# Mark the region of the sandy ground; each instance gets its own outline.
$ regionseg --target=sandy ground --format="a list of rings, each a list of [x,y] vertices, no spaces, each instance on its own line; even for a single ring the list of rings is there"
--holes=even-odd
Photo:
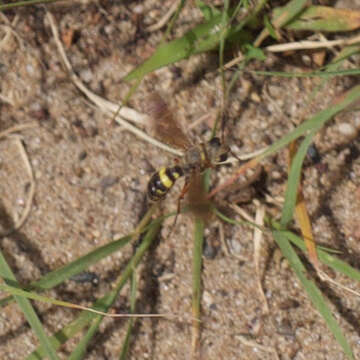
[[[147,182],[154,169],[172,162],[170,155],[124,130],[98,109],[74,86],[63,66],[44,9],[40,7],[30,7],[1,15],[0,35],[10,37],[0,45],[0,82],[0,132],[18,125],[35,125],[0,139],[0,168],[1,232],[20,221],[31,193],[30,175],[21,151],[25,150],[33,171],[35,190],[27,222],[18,230],[1,240],[1,249],[20,282],[26,284],[110,241],[117,234],[126,235],[135,227],[143,214]],[[271,238],[267,236],[261,250],[262,282],[269,310],[265,312],[253,261],[253,230],[247,227],[235,227],[215,222],[207,228],[207,240],[219,241],[219,229],[224,231],[224,242],[212,259],[204,259],[202,308],[203,314],[202,350],[204,359],[275,359],[274,349],[281,359],[346,359],[337,343],[313,307]],[[160,6],[151,1],[129,3],[77,1],[72,5],[60,4],[47,7],[53,13],[71,66],[89,90],[118,104],[130,87],[121,81],[123,76],[151,54],[161,39],[162,31],[148,32],[146,28],[157,21],[171,5],[170,0]],[[304,174],[304,190],[317,242],[342,251],[341,258],[359,268],[360,146],[357,136],[360,120],[357,113],[344,113],[335,118],[316,137],[315,143],[321,156],[321,166],[307,165]],[[191,312],[192,218],[181,215],[171,238],[167,238],[169,221],[163,229],[161,239],[140,267],[138,312],[175,313],[183,315],[183,321],[142,320],[137,323],[129,359],[190,359],[191,330],[188,324]],[[319,79],[265,78],[246,74],[240,77],[230,98],[226,133],[229,145],[239,154],[250,153],[275,141],[313,114],[329,105],[334,98],[355,84],[353,79],[334,78],[309,103],[309,97]],[[145,79],[129,105],[141,112],[148,93],[154,89],[164,94],[193,139],[205,139],[208,135],[221,99],[221,80],[217,71],[216,53],[196,57],[158,71]],[[47,294],[52,297],[87,305],[108,291],[133,250],[129,247],[90,268],[99,276],[99,286],[68,281]],[[37,341],[16,306],[11,304],[1,310],[0,333],[0,359],[22,359],[36,348]],[[240,205],[253,217],[255,213],[254,199],[263,204],[271,215],[278,216],[281,208],[264,202],[265,192],[275,198],[283,196],[286,176],[286,151],[264,161],[264,180],[241,191],[247,195]],[[356,355],[360,358],[359,303],[355,296],[318,282]],[[106,319],[87,354],[85,359],[117,359],[127,326],[124,321]],[[67,309],[36,303],[36,308],[49,333],[53,333],[72,320],[79,313]],[[266,62],[252,69],[291,71],[309,69],[304,53],[291,57],[269,56]],[[200,14],[189,7],[180,18],[174,35],[179,35],[201,21]],[[162,205],[163,211],[175,210],[180,181]],[[213,177],[213,184],[221,182],[232,172],[233,166],[223,166]],[[359,292],[360,285],[334,273],[335,280]],[[59,356],[65,360],[77,342],[72,341],[62,346]],[[266,350],[244,344],[243,339],[251,339],[264,346]],[[126,308],[126,292],[117,301],[118,309]],[[230,216],[237,217],[222,198],[222,204]],[[346,66],[357,67],[359,59],[354,57]],[[6,25],[12,29],[6,36]]]

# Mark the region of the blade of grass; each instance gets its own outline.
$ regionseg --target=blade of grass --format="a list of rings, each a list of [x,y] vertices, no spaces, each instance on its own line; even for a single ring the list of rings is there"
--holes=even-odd
[[[224,17],[230,19],[234,13],[234,9],[228,9],[228,13],[215,16],[206,22],[195,27],[180,38],[174,40],[162,45],[158,46],[153,55],[145,61],[139,66],[124,77],[123,81],[130,81],[136,79],[141,79],[147,74],[157,69],[168,65],[180,60],[185,59],[193,55],[208,51],[217,48],[221,39],[231,39],[239,44],[244,43],[245,40],[251,38],[250,34],[242,28],[254,18],[263,5],[257,7],[255,12],[244,19],[235,26],[226,26],[224,31],[221,25]],[[267,1],[261,0],[262,4]],[[238,7],[234,8],[237,12]]]
[[[211,5],[206,4],[202,1],[197,0],[195,4],[198,7],[205,19],[206,20],[208,21],[216,16],[220,15],[221,13],[221,11],[220,11],[212,5],[210,4]]]
[[[288,134],[269,147],[266,151],[258,156],[259,160],[276,152],[297,138],[306,134],[306,132],[319,129],[329,120],[335,115],[347,107],[360,98],[360,85],[355,86],[344,94],[342,98],[335,104],[319,112],[308,120],[304,122],[299,126]]]
[[[344,60],[348,59],[352,56],[360,52],[360,48],[359,45],[351,45],[343,48],[331,62],[323,67],[322,71],[324,74],[332,72],[337,71],[344,62]],[[324,90],[325,86],[333,76],[329,75],[328,77],[324,76],[321,82],[316,86],[314,88],[308,96],[305,102],[305,106],[311,106],[311,102],[315,100],[316,95],[320,93],[321,95],[321,91],[327,91]]]
[[[79,332],[95,319],[95,314],[88,311],[82,311],[78,318],[63,328],[50,338],[51,342],[56,349]],[[152,215],[156,208],[156,206],[152,206],[141,221],[134,233],[135,234],[139,234],[142,229],[147,231],[147,232],[141,245],[145,242],[145,240],[152,241],[152,233],[148,234],[151,230],[152,232],[160,226],[165,217],[154,220],[151,224],[145,226],[148,221],[150,220]],[[94,303],[93,308],[100,311],[106,312],[105,307],[109,304],[108,308],[112,305],[112,300],[114,297],[114,290],[112,290]],[[40,345],[33,353],[28,356],[27,360],[37,360],[44,356],[44,350]],[[135,264],[130,262],[134,260],[134,256],[123,272],[124,277],[123,279],[124,283],[126,282],[131,273],[129,269]],[[139,249],[143,248],[140,246],[135,255],[138,254]]]
[[[95,314],[88,311],[82,311],[78,318],[73,321],[67,325],[62,329],[53,335],[50,339],[52,346],[57,350],[60,346],[73,337],[91,323],[94,318]],[[25,360],[37,360],[41,359],[45,357],[45,353],[43,347],[39,346],[36,350],[31,353]],[[107,294],[97,300],[93,306],[93,308],[99,308],[105,303],[107,303],[107,300],[111,293],[107,293]]]
[[[305,138],[302,142],[292,161],[285,194],[285,199],[283,207],[281,220],[280,222],[285,229],[289,223],[292,219],[297,200],[298,188],[299,187],[303,161],[307,153],[307,150],[310,145],[315,134],[318,129],[316,127]]]
[[[202,259],[203,246],[204,234],[204,221],[196,217],[195,222],[194,240],[193,259],[193,272],[192,277],[193,281],[192,290],[192,313],[193,317],[192,326],[192,353],[194,358],[195,354],[200,354],[200,321],[201,299],[201,281]]]
[[[312,281],[308,279],[303,265],[291,246],[285,239],[277,237],[275,239],[281,248],[283,254],[288,260],[296,275],[300,274],[299,279],[304,286],[310,297],[317,309],[321,309],[320,313],[324,318],[331,331],[343,349],[350,359],[353,359],[352,352],[342,333],[340,328],[331,314],[331,312],[324,300],[320,292]],[[360,272],[330,254],[319,247],[317,249],[320,261],[321,261],[336,270],[358,281],[360,280]],[[281,224],[272,220],[271,223],[274,229],[273,234],[277,230],[283,237],[288,239],[301,249],[305,254],[307,249],[305,243],[301,238],[289,231],[285,230],[281,230]],[[259,227],[255,224],[243,221],[239,221],[231,219],[222,214],[216,209],[214,209],[216,214],[222,219],[232,224],[245,225],[256,227],[265,232],[265,229]],[[303,279],[306,279],[305,284],[303,283]]]
[[[334,270],[345,275],[354,280],[360,281],[360,271],[354,268],[347,263],[328,253],[327,251],[323,250],[317,246],[317,250],[319,257],[320,261],[321,261],[325,264],[330,267]],[[284,231],[283,234],[293,243],[305,253],[306,251],[306,245],[302,239],[298,236],[290,231]]]
[[[34,332],[38,338],[40,343],[49,359],[54,360],[58,360],[55,350],[46,334],[44,329],[36,313],[29,300],[21,296],[14,296],[16,301],[23,313],[27,321],[30,325]],[[11,286],[15,287],[19,287],[18,283],[15,276],[11,270],[4,257],[1,251],[0,253],[0,276],[4,279],[5,283]]]
[[[132,239],[134,235],[142,231],[146,231],[151,224],[147,226],[145,225],[149,222],[155,208],[150,208],[149,210],[133,233],[133,234],[123,237],[101,247],[96,249],[59,269],[52,271],[44,276],[39,280],[31,283],[28,287],[24,287],[24,290],[30,290],[35,289],[37,292],[52,288],[63,282],[69,278],[85,270],[89,267],[123,247]],[[4,306],[14,299],[10,296],[0,300],[0,306]],[[153,221],[155,222],[162,222],[165,217]]]
[[[320,290],[316,287],[315,283],[308,279],[305,268],[286,237],[279,231],[277,230],[272,232],[275,239],[283,254],[287,259],[291,267],[299,279],[315,307],[324,319],[336,339],[348,357],[353,359],[352,352],[340,328],[321,294]],[[319,127],[315,126],[302,142],[292,161],[286,189],[284,204],[280,224],[284,230],[292,219],[297,199],[297,191],[299,186],[302,166],[308,147],[311,143],[312,139]]]
[[[274,9],[273,14],[272,24],[275,29],[279,29],[288,23],[299,14],[300,14],[306,5],[307,0],[291,0],[283,7]],[[270,34],[269,30],[265,27],[254,42],[254,47],[259,47],[263,40],[267,38]]]
[[[322,71],[324,70],[310,72],[304,73],[306,72],[288,72],[266,71],[262,71],[244,70],[245,72],[252,73],[257,75],[270,76],[287,77],[291,78],[295,77],[297,78],[310,77],[314,77],[327,78],[337,76],[343,76],[360,75],[360,69],[347,69],[349,70],[327,71]]]
[[[255,20],[258,14],[267,2],[266,0],[260,0],[257,4],[253,12],[244,17],[241,21],[233,26],[227,27],[224,34],[221,24],[224,14],[216,15],[212,17],[207,21],[195,27],[189,31],[182,37],[158,46],[153,55],[123,78],[124,81],[130,81],[136,79],[141,79],[147,74],[157,69],[187,58],[193,55],[215,49],[222,38],[238,44],[242,44],[251,39],[251,33],[244,29],[245,25]],[[234,11],[238,11],[240,6],[236,6],[235,9],[229,9],[227,17],[232,19]]]
[[[130,318],[128,321],[128,326],[126,334],[119,359],[120,360],[126,360],[129,348],[132,329],[136,320],[135,318]],[[135,314],[136,300],[137,285],[136,278],[136,272],[133,272],[131,277],[130,288],[130,312]]]
[[[345,262],[339,259],[335,256],[330,254],[329,251],[333,251],[335,250],[325,248],[317,245],[316,247],[320,260],[325,264],[330,267],[334,270],[339,272],[357,281],[360,281],[360,271],[352,267]],[[252,227],[256,227],[262,231],[267,231],[268,229],[261,227],[254,223],[247,221],[231,219],[220,212],[218,209],[214,208],[214,212],[219,218],[228,223],[234,225],[244,225]],[[297,235],[290,231],[286,230],[282,230],[282,232],[286,237],[306,254],[307,249],[304,240]],[[281,230],[281,224],[271,219],[271,226],[276,229]]]
[[[128,235],[94,250],[59,269],[53,271],[47,274],[37,281],[33,282],[27,287],[23,288],[26,290],[30,290],[34,289],[37,291],[41,291],[53,288],[68,279],[72,276],[82,272],[92,265],[104,258],[112,254],[127,244],[131,239],[131,235]],[[5,306],[14,299],[10,296],[0,300],[0,307]]]
[[[291,267],[302,284],[313,304],[318,311],[319,312],[336,339],[349,359],[354,359],[352,351],[338,324],[332,314],[320,291],[312,280],[309,279],[304,266],[282,231],[274,230],[273,235],[283,254],[287,259]]]
[[[312,230],[311,221],[307,209],[305,200],[302,189],[302,184],[300,180],[297,190],[295,210],[295,218],[300,228],[302,235],[307,247],[308,253],[308,257],[312,264],[318,269],[319,265],[316,249],[316,245],[312,234]],[[292,162],[296,153],[297,149],[296,141],[290,143],[289,148],[289,162],[288,171],[290,171]]]
[[[153,55],[134,70],[124,77],[123,81],[130,81],[136,79],[142,79],[147,74],[159,68],[189,57],[192,55],[215,48],[219,41],[221,33],[219,30],[219,24],[221,20],[221,16],[218,16],[205,23],[197,26],[192,30],[188,31],[183,37],[174,40],[168,43],[158,46]]]
[[[0,11],[2,11],[17,7],[20,7],[33,5],[50,3],[58,1],[59,0],[28,0],[26,1],[20,1],[12,3],[6,4],[0,4]]]
[[[220,25],[221,27],[221,33],[219,47],[219,66],[221,73],[222,84],[223,98],[224,96],[223,102],[223,106],[225,106],[226,102],[225,96],[227,92],[226,89],[226,84],[224,70],[223,66],[224,62],[223,59],[225,43],[226,29],[228,27],[229,21],[229,0],[225,0],[224,3],[224,7],[222,13]]]
[[[258,165],[262,159],[275,153],[295,139],[305,134],[309,131],[316,131],[319,129],[329,120],[335,115],[349,106],[357,100],[360,99],[360,85],[354,87],[345,93],[337,102],[337,103],[319,112],[308,120],[302,123],[302,124],[267,148],[267,150],[248,162],[238,168],[231,177],[222,184],[210,192],[209,198],[213,197],[217,193],[231,184],[242,174],[249,168],[252,168]]]
[[[353,9],[345,9],[323,6],[309,6],[295,19],[285,26],[286,29],[293,30],[303,31],[305,30],[319,32],[343,32],[356,30],[360,25],[360,12]]]
[[[152,227],[148,231],[144,237],[136,252],[127,265],[120,276],[118,278],[116,282],[117,283],[115,287],[103,301],[97,309],[103,312],[107,312],[117,298],[118,294],[123,287],[126,283],[147,250],[155,238],[160,228],[160,223],[154,222]],[[70,356],[69,360],[81,359],[84,355],[87,347],[92,338],[98,330],[100,324],[104,317],[100,315],[95,315],[89,328],[86,334],[82,339]]]

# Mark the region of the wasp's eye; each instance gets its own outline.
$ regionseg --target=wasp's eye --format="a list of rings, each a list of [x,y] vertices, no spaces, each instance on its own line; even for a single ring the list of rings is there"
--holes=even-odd
[[[209,141],[211,142],[209,142],[212,147],[220,147],[221,145],[220,139],[218,137],[214,137]]]

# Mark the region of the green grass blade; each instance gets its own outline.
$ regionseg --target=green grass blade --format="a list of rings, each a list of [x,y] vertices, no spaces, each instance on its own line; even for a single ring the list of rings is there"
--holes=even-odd
[[[153,55],[139,66],[124,77],[123,81],[140,80],[147,74],[157,69],[190,57],[190,56],[214,49],[219,45],[222,38],[238,44],[243,44],[247,41],[251,41],[251,36],[249,32],[244,29],[245,25],[254,20],[266,3],[266,0],[260,0],[254,11],[239,22],[233,26],[226,26],[225,31],[221,25],[225,17],[231,20],[235,12],[241,8],[238,5],[235,9],[229,9],[225,15],[224,11],[218,15],[211,16],[206,22],[195,27],[189,31],[182,37],[158,46]]]
[[[59,306],[68,307],[74,307],[72,303],[55,299],[40,295],[34,292],[30,292],[19,288],[4,284],[0,284],[0,290],[11,294],[14,296],[18,296],[29,299],[34,300],[41,302],[48,303]]]
[[[331,251],[335,253],[339,253],[332,249],[327,249],[318,245],[316,248],[318,253],[319,258],[324,264],[356,281],[360,281],[360,271],[350,266],[350,265],[334,256],[329,253]],[[248,221],[240,220],[235,220],[228,217],[221,213],[218,209],[214,208],[215,214],[222,220],[230,224],[243,226],[242,225],[254,227],[259,228],[262,232],[267,230],[261,227],[256,224]],[[283,230],[282,232],[284,236],[299,248],[307,255],[307,249],[305,243],[303,239],[292,232],[287,230]],[[281,228],[281,224],[271,220],[271,224],[275,229],[280,230]]]
[[[329,328],[349,358],[353,358],[351,350],[337,323],[333,317],[330,310],[322,297],[321,293],[313,282],[308,279],[305,273],[305,269],[303,265],[286,237],[278,231],[273,232],[276,241],[297,276],[303,285],[313,303],[325,320]],[[321,116],[316,116],[311,119],[312,129],[311,127],[310,132],[303,141],[292,162],[285,196],[285,200],[280,223],[284,229],[292,219],[294,210],[296,203],[298,185],[299,185],[303,161],[306,155],[307,149],[310,144],[315,133],[324,125],[326,121],[330,119],[332,111],[326,112],[332,108],[328,108],[324,112],[320,112]],[[339,103],[344,105],[345,96],[343,101]],[[334,108],[333,110],[340,104],[338,103]],[[351,91],[347,94],[348,96]],[[358,88],[358,93],[360,92]]]
[[[49,273],[44,276],[39,280],[31,283],[29,287],[26,287],[27,290],[34,289],[37,291],[41,291],[46,289],[50,289],[58,285],[66,280],[72,276],[77,274],[85,270],[90,266],[96,263],[102,259],[112,254],[127,244],[131,239],[131,234],[118,240],[112,242],[92,251],[89,253],[66,265],[59,269],[53,271]],[[12,300],[12,296],[4,298],[0,302],[0,306],[6,305]]]
[[[76,319],[52,336],[50,340],[55,350],[87,326],[99,316],[95,314],[87,311],[82,311],[77,319]],[[136,253],[124,270],[122,280],[122,286],[125,284],[131,274],[133,266],[140,260],[146,250],[153,240],[161,224],[161,221],[154,221],[148,228],[148,233],[146,234],[142,243],[139,247]],[[117,291],[121,291],[121,287],[106,294],[95,302],[93,306],[94,309],[106,312],[107,310],[112,304],[117,295]],[[28,356],[26,360],[37,360],[40,358],[44,357],[44,350],[40,345],[33,353]],[[81,356],[81,352],[79,352],[79,356]]]
[[[204,233],[204,221],[196,217],[195,221],[194,244],[193,254],[192,287],[192,314],[194,319],[193,322],[192,342],[194,347],[193,350],[198,351],[200,344],[200,329],[201,295],[201,282],[202,260],[203,249]]]
[[[215,17],[216,16],[220,15],[221,13],[219,10],[210,4],[211,5],[206,4],[202,1],[197,0],[196,3],[196,5],[202,13],[202,14],[207,21],[208,21]]]
[[[320,129],[323,125],[335,115],[353,103],[360,98],[360,85],[354,87],[346,93],[344,95],[337,103],[331,106],[326,109],[319,112],[309,119],[285,136],[277,141],[272,145],[263,153],[258,156],[259,161],[260,160],[270,155],[275,153],[295,139],[306,134],[309,131],[316,130]]]
[[[19,7],[34,5],[50,3],[55,2],[60,0],[28,0],[26,1],[20,1],[12,3],[6,4],[0,4],[0,11],[8,10],[9,9]]]
[[[347,263],[330,254],[326,251],[322,249],[317,246],[317,250],[319,258],[323,263],[330,267],[334,270],[343,274],[356,281],[360,281],[360,271],[354,268]],[[307,253],[306,246],[304,242],[300,237],[293,233],[289,231],[284,231],[283,234],[293,243],[302,250],[305,254]]]
[[[286,29],[297,31],[331,32],[343,32],[352,31],[360,27],[360,12],[353,9],[345,9],[323,6],[310,6],[301,13],[301,15],[286,25]]]
[[[203,250],[204,230],[204,222],[197,218],[195,221],[194,244],[193,259],[193,308],[197,309],[199,315],[200,311],[201,289],[201,281],[202,259]]]
[[[254,71],[246,70],[246,72],[258,75],[267,76],[274,76],[290,78],[301,78],[314,77],[327,78],[337,76],[343,76],[360,75],[360,69],[356,68],[358,69],[353,69],[333,71],[325,71],[323,70],[310,72],[304,73],[306,72],[289,72],[267,71]]]
[[[89,268],[90,266],[95,264],[106,257],[111,255],[123,247],[128,244],[131,239],[131,235],[127,235],[115,241],[109,243],[96,249],[72,262],[59,269],[49,273],[42,278],[38,281],[31,284],[35,286],[40,289],[48,289],[53,287],[63,282],[69,278]]]
[[[149,247],[155,238],[160,228],[160,222],[154,222],[152,227],[148,231],[144,237],[136,252],[127,265],[123,271],[117,282],[115,289],[111,291],[109,295],[102,301],[96,309],[103,312],[107,312],[117,298],[118,294],[130,277],[138,264]],[[95,314],[91,324],[86,334],[82,339],[69,358],[69,360],[81,359],[84,355],[87,347],[92,338],[98,330],[100,324],[104,316]]]
[[[283,7],[274,9],[273,14],[273,21],[277,21],[277,20],[281,19],[280,26],[282,26],[288,23],[289,22],[301,13],[305,7],[307,2],[306,0],[291,0],[284,6]]]
[[[53,335],[50,339],[52,345],[56,350],[67,341],[73,337],[91,323],[95,316],[95,314],[87,311],[82,311],[79,317],[70,323]],[[38,360],[46,356],[43,347],[39,346],[36,350],[31,353],[25,360]],[[107,302],[107,297],[111,295],[109,293],[104,296],[95,302],[93,308],[99,308],[102,304]]]
[[[297,16],[298,16],[305,6],[306,6],[307,0],[290,0],[285,6],[278,8],[274,8],[272,19],[271,19],[273,27],[276,29],[279,29],[288,23]],[[261,32],[253,44],[255,47],[259,47],[263,40],[267,38],[270,34],[269,30],[265,27]]]
[[[128,321],[128,326],[121,353],[119,357],[119,360],[126,360],[129,348],[132,329],[136,320],[135,318],[130,318]],[[137,282],[136,281],[136,272],[133,272],[131,277],[130,298],[130,307],[131,313],[135,313],[136,303]]]
[[[189,31],[182,37],[165,44],[159,46],[151,57],[138,67],[125,76],[124,81],[130,81],[136,79],[141,79],[148,73],[162,67],[183,59],[187,58],[192,55],[215,48],[218,44],[221,36],[221,31],[219,27],[222,17],[220,14],[204,24],[197,25],[194,29]]]
[[[283,254],[288,260],[290,265],[299,279],[303,286],[316,309],[318,310],[336,339],[349,359],[354,359],[352,351],[338,324],[332,314],[320,291],[316,286],[314,282],[308,278],[304,265],[301,262],[298,256],[290,244],[288,240],[282,231],[273,230],[273,235]]]
[[[297,198],[297,192],[301,177],[302,169],[303,162],[306,156],[308,147],[309,147],[316,132],[317,128],[313,129],[308,136],[307,135],[301,144],[292,161],[291,167],[286,188],[285,199],[282,212],[281,223],[285,229],[291,220],[292,220]]]
[[[29,300],[21,296],[14,296],[17,303],[24,314],[24,316],[38,338],[40,343],[49,359],[54,360],[58,360],[55,350],[46,334],[44,329],[38,317]],[[0,251],[0,276],[4,279],[5,283],[11,286],[20,287],[15,277],[7,263],[2,253]]]
[[[222,13],[220,25],[221,29],[221,34],[219,46],[219,67],[221,72],[222,84],[222,90],[224,98],[224,102],[222,103],[226,104],[226,100],[225,96],[227,92],[226,89],[226,82],[224,70],[223,66],[224,62],[224,53],[226,34],[226,30],[228,26],[229,20],[229,16],[228,12],[229,8],[229,0],[225,0],[224,3],[224,8]]]

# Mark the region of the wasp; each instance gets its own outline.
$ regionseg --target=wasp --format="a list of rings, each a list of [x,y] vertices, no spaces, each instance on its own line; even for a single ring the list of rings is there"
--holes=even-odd
[[[148,183],[148,196],[151,201],[158,201],[164,199],[179,178],[185,177],[185,183],[178,200],[178,214],[180,209],[180,201],[188,191],[196,197],[202,189],[197,189],[200,185],[201,174],[208,168],[213,168],[217,165],[227,160],[229,148],[223,145],[219,137],[214,137],[210,140],[196,145],[191,142],[188,136],[186,136],[179,123],[163,99],[158,93],[154,93],[148,100],[147,108],[147,112],[153,121],[153,125],[155,134],[161,141],[182,151],[184,155],[179,159],[175,159],[176,165],[169,167],[163,167],[154,173],[151,177]]]

